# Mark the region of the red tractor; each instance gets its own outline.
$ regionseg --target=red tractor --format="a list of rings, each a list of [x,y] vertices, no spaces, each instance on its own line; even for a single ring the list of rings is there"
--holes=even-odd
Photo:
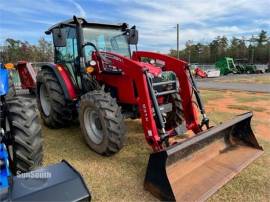
[[[100,154],[108,156],[115,154],[122,148],[125,138],[125,127],[124,118],[141,118],[143,128],[146,141],[154,151],[150,156],[145,179],[145,188],[157,197],[166,200],[181,200],[190,201],[204,199],[208,197],[262,153],[262,149],[258,144],[250,127],[251,113],[244,114],[224,124],[211,128],[197,88],[191,74],[187,62],[155,52],[137,51],[138,33],[135,26],[129,28],[126,23],[118,24],[110,24],[92,23],[74,16],[73,19],[58,23],[49,29],[45,34],[52,34],[55,50],[55,63],[43,65],[37,76],[37,102],[43,121],[48,127],[55,128],[65,127],[78,116],[83,136],[91,149]],[[174,136],[181,136],[187,130],[192,131],[194,135],[182,142],[177,142]],[[221,171],[214,173],[209,169],[209,165]],[[196,104],[201,114],[202,120],[198,120],[197,109]],[[131,51],[132,45],[136,46],[136,51]],[[162,62],[162,65],[155,65],[155,61]],[[211,184],[206,180],[211,178]],[[227,169],[232,167],[236,170]],[[221,166],[220,161],[224,161]]]

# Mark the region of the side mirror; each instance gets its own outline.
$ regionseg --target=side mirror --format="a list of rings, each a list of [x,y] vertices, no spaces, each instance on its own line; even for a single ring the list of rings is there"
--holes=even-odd
[[[134,25],[130,30],[129,28],[128,34],[129,32],[128,39],[128,43],[132,45],[137,45],[138,43],[138,29],[137,31]]]
[[[65,29],[61,28],[56,28],[52,30],[53,40],[54,46],[57,47],[65,47],[66,45],[66,34]]]

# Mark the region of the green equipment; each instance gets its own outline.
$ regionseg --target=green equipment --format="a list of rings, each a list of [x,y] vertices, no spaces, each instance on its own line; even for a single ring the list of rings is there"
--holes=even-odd
[[[248,63],[248,60],[246,59],[235,59],[235,64],[233,58],[228,57],[224,57],[216,62],[215,64],[216,68],[220,70],[220,74],[222,75],[226,75],[231,73],[236,74],[248,74],[263,73],[262,70],[258,70],[256,67],[256,65]]]
[[[225,57],[219,60],[215,63],[216,68],[220,70],[220,74],[222,75],[226,75],[230,73],[238,73],[238,71],[234,63],[234,62],[233,58],[227,57]]]
[[[240,59],[235,59],[236,67],[239,68],[243,69],[243,72],[240,73],[244,73],[251,74],[259,73],[263,73],[262,70],[258,70],[256,66],[256,65],[248,63],[248,59],[244,58]]]

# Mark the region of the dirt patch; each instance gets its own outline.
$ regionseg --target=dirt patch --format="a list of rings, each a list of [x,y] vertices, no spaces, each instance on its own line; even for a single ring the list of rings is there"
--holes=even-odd
[[[269,140],[270,142],[270,138],[269,127],[265,126],[267,125],[260,124],[254,127],[257,129],[255,130],[257,134],[261,137],[266,140]]]
[[[248,111],[252,111],[254,115],[252,121],[255,131],[259,133],[256,135],[266,140],[270,141],[270,133],[269,135],[270,127],[270,107],[269,103],[270,99],[270,94],[256,93],[230,92],[229,91],[212,91],[213,95],[218,93],[222,95],[223,99],[212,99],[206,103],[206,110],[208,113],[211,120],[212,117],[212,122],[216,124],[226,120],[226,118],[230,118],[238,114],[244,113]],[[211,94],[211,92],[207,90],[207,94]],[[240,103],[239,100],[245,101]],[[201,92],[204,93],[204,91]]]

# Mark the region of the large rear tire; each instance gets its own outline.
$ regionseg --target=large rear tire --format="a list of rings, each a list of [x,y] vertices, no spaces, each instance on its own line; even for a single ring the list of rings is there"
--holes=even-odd
[[[79,117],[82,133],[89,147],[98,153],[104,155],[108,156],[112,155],[117,152],[123,147],[123,143],[125,139],[125,131],[124,118],[121,112],[121,107],[118,106],[115,99],[111,97],[109,93],[106,93],[102,90],[94,90],[94,91],[87,93],[81,97]]]
[[[6,102],[8,107],[8,115],[11,122],[11,133],[14,140],[12,147],[12,154],[11,158],[13,166],[17,173],[26,172],[34,169],[42,164],[43,154],[41,128],[37,111],[34,103],[31,99],[14,97],[15,98],[8,98]]]
[[[40,112],[42,120],[44,121],[45,125],[51,128],[59,128],[67,126],[72,120],[72,110],[70,106],[69,107],[65,99],[63,90],[53,71],[47,68],[44,68],[39,71],[37,75],[37,97],[36,95],[38,108]]]

